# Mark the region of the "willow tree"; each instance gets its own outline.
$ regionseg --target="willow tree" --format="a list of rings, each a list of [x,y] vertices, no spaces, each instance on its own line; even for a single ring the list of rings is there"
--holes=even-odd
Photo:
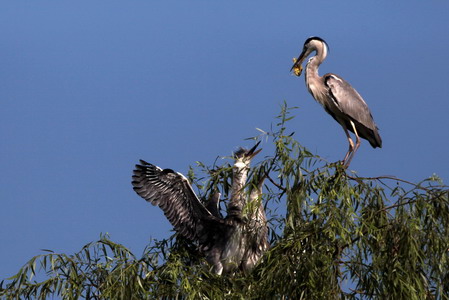
[[[223,276],[214,275],[195,245],[175,235],[162,241],[154,241],[146,248],[142,257],[137,257],[124,246],[113,242],[105,235],[99,241],[85,245],[78,253],[69,255],[50,252],[34,257],[21,268],[16,275],[2,281],[0,285],[0,296],[13,299],[43,299],[56,296],[66,299],[278,299],[331,299],[335,298],[380,299],[449,299],[449,210],[448,189],[436,175],[416,183],[385,176],[365,178],[349,173],[338,163],[329,163],[308,151],[294,139],[294,134],[286,129],[291,116],[291,109],[284,105],[273,129],[258,136],[273,142],[273,153],[250,170],[252,178],[262,174],[268,178],[263,198],[267,208],[270,226],[271,248],[250,274],[236,273]],[[210,191],[219,189],[226,199],[230,188],[231,168],[229,164],[208,167],[198,162],[197,168],[204,177],[197,177],[191,168],[189,178],[207,200]]]

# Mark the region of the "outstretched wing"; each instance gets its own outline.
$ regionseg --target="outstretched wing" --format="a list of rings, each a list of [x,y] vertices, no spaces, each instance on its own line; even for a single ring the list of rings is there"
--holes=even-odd
[[[373,147],[381,147],[382,141],[378,132],[378,129],[375,123],[370,110],[367,104],[356,90],[346,81],[342,78],[334,74],[329,73],[323,76],[325,84],[329,91],[330,96],[334,101],[337,106],[342,113],[350,118],[355,123],[359,136],[368,140]],[[347,128],[352,131],[353,131],[348,121]]]
[[[177,232],[187,238],[193,240],[202,239],[206,232],[210,222],[219,222],[219,219],[213,216],[204,206],[197,197],[187,179],[181,174],[169,169],[162,169],[140,159],[140,165],[138,164],[133,172],[132,181],[133,188],[137,194],[149,202],[160,207],[169,221]]]

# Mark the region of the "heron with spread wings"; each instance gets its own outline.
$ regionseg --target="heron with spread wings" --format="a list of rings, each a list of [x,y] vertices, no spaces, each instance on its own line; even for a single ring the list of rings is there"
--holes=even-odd
[[[269,248],[267,223],[264,208],[261,201],[262,189],[265,176],[261,176],[255,187],[248,193],[246,188],[251,159],[261,150],[256,150],[258,143],[249,150],[241,148],[234,153],[235,162],[233,166],[231,196],[227,208],[227,215],[223,218],[219,212],[220,193],[214,193],[206,206],[199,200],[185,176],[170,169],[163,169],[142,160],[135,168],[132,182],[133,188],[137,194],[149,202],[160,207],[177,233],[192,241],[198,241],[200,250],[204,255],[216,274],[229,273],[237,269],[248,272],[253,268],[265,252]],[[244,211],[248,203],[253,203],[257,201],[256,209],[245,215]]]
[[[291,69],[296,76],[300,76],[302,72],[302,63],[311,53],[315,52],[317,54],[309,59],[307,64],[305,77],[306,85],[313,98],[323,106],[326,112],[330,114],[343,128],[349,143],[349,149],[343,160],[343,164],[348,167],[361,142],[360,137],[369,141],[373,148],[382,147],[382,141],[375,123],[369,108],[358,92],[346,81],[338,75],[331,73],[326,74],[321,77],[318,73],[318,68],[325,59],[328,52],[328,47],[326,42],[322,39],[318,37],[311,37],[305,41],[302,52],[297,59],[294,59],[294,64]],[[354,133],[356,138],[356,143],[355,145],[349,134],[348,130]]]

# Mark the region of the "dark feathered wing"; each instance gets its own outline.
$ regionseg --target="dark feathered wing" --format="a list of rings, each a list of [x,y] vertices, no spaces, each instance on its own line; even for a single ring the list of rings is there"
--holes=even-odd
[[[199,200],[188,181],[182,174],[177,173],[170,169],[162,169],[156,166],[141,160],[134,170],[132,185],[137,194],[149,202],[160,207],[169,221],[177,232],[187,238],[193,240],[202,240],[207,234],[207,227],[211,226],[211,222],[219,224],[222,222],[210,213]]]
[[[369,141],[372,147],[382,147],[382,141],[375,123],[369,108],[361,96],[350,84],[340,77],[330,73],[323,76],[325,84],[329,91],[330,95],[337,105],[342,113],[348,116],[355,124],[359,136]],[[347,122],[346,127],[353,132],[352,126]]]

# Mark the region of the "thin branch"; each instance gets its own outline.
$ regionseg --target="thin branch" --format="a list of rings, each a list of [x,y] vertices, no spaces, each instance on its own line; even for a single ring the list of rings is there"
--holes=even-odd
[[[271,183],[284,192],[286,192],[287,189],[283,187],[274,181],[268,174],[267,172],[266,174],[267,178]]]
[[[433,191],[432,189],[424,187],[419,184],[416,184],[412,182],[392,176],[387,175],[375,177],[357,177],[346,174],[347,177],[357,182],[365,180],[376,180],[381,182],[381,179],[386,179],[393,180],[405,183],[413,186],[419,189],[421,189],[429,192]],[[447,186],[444,185],[439,187],[445,188],[449,188],[449,186]]]

